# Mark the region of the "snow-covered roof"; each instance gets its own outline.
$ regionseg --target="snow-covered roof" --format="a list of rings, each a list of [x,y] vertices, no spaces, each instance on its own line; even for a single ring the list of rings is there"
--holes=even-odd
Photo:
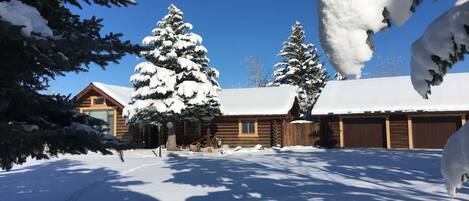
[[[246,88],[228,89],[222,89],[219,94],[222,115],[281,115],[288,114],[294,104],[297,93],[297,87],[289,86],[280,86],[278,87]],[[126,107],[131,100],[133,88],[124,87],[106,84],[98,82],[93,82],[92,84]]]
[[[456,73],[445,76],[442,84],[434,88],[428,100],[423,99],[415,90],[412,85],[410,76],[393,77],[338,81],[329,81],[326,85],[311,112],[314,115],[337,114],[352,114],[372,112],[392,112],[441,111],[469,111],[469,73]]]
[[[281,86],[277,87],[248,88],[230,89],[225,89],[221,90],[220,95],[221,111],[223,115],[281,115],[288,114],[294,104],[297,93],[297,88],[292,86]]]
[[[133,88],[124,87],[96,82],[92,82],[92,84],[98,88],[118,102],[124,106],[124,107],[128,105],[128,104],[131,100],[132,92],[133,92]]]

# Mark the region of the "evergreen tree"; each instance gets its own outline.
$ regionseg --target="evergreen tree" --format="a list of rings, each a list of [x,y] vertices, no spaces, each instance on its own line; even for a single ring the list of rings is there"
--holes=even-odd
[[[15,164],[24,163],[28,157],[38,159],[49,158],[63,153],[82,154],[92,151],[106,154],[110,153],[105,142],[108,136],[104,135],[98,127],[105,122],[80,114],[76,111],[77,105],[72,102],[69,97],[58,95],[45,95],[37,92],[47,89],[49,80],[68,72],[80,72],[87,71],[92,63],[96,64],[104,68],[110,62],[116,62],[127,53],[136,53],[139,48],[127,42],[120,41],[121,34],[110,33],[105,35],[100,34],[102,26],[101,20],[94,17],[87,19],[81,19],[79,15],[73,14],[69,8],[74,6],[81,8],[80,2],[73,0],[14,0],[6,1],[0,0],[0,134],[0,167],[9,170]],[[88,4],[94,3],[105,6],[124,6],[132,4],[132,0],[83,0]]]
[[[162,20],[157,23],[158,27],[153,30],[153,35],[143,39],[143,43],[149,50],[140,53],[147,60],[135,66],[135,73],[130,80],[135,89],[131,103],[125,110],[130,124],[145,125],[151,125],[164,124],[180,120],[208,122],[220,114],[218,97],[219,85],[217,80],[218,74],[217,70],[208,66],[207,50],[202,44],[202,37],[190,31],[193,25],[183,22],[183,12],[173,5],[169,5],[169,12]],[[175,138],[174,133],[168,133],[168,149],[175,149]]]
[[[347,78],[347,77],[340,74],[341,73],[336,72],[334,75],[335,80],[340,80],[338,81],[342,80],[346,80]]]
[[[284,57],[283,61],[275,65],[276,70],[273,72],[274,80],[268,85],[270,86],[291,85],[299,87],[299,100],[301,113],[307,117],[310,110],[316,99],[319,95],[327,80],[327,73],[324,68],[322,63],[319,60],[319,56],[316,49],[313,44],[305,44],[305,34],[302,25],[297,21],[292,27],[292,34],[284,44],[278,56]]]

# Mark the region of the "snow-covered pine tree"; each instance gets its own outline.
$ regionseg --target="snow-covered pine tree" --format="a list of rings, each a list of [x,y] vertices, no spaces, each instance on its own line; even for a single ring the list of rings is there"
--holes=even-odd
[[[300,22],[296,22],[292,27],[292,32],[288,40],[284,43],[279,55],[284,58],[281,62],[275,65],[276,70],[273,72],[274,79],[268,86],[292,85],[299,87],[299,100],[301,113],[307,117],[310,110],[316,99],[325,85],[328,78],[327,73],[323,65],[319,60],[319,55],[317,54],[317,50],[313,44],[305,44],[305,33]]]
[[[36,159],[49,158],[63,153],[82,154],[92,151],[106,153],[110,153],[103,142],[107,138],[95,126],[104,123],[93,118],[80,114],[76,110],[77,106],[67,97],[59,95],[45,95],[38,92],[47,89],[49,80],[68,72],[78,72],[87,71],[92,62],[104,68],[110,62],[116,62],[127,53],[138,53],[138,47],[120,40],[121,34],[112,33],[104,35],[100,34],[102,26],[101,20],[96,18],[84,19],[70,11],[71,7],[82,7],[77,0],[11,0],[9,1],[0,1],[0,118],[0,168],[10,170],[14,164],[21,164],[29,157]],[[124,6],[132,4],[133,0],[93,0],[95,1],[83,1],[88,4],[94,3],[105,6]]]
[[[220,114],[218,97],[219,85],[217,80],[218,74],[217,70],[208,66],[207,50],[202,44],[202,37],[190,31],[193,25],[183,22],[183,12],[174,5],[170,5],[168,14],[156,24],[159,26],[152,31],[153,35],[143,38],[143,45],[150,49],[140,53],[147,60],[136,65],[134,75],[129,78],[135,89],[130,105],[126,107],[125,112],[130,124],[141,125],[155,125],[182,120],[208,122]],[[168,133],[168,149],[174,149],[175,141],[174,133]]]

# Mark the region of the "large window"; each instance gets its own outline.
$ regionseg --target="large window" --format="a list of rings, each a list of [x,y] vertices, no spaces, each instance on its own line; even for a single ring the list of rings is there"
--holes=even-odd
[[[200,122],[197,121],[193,122],[189,121],[185,121],[184,124],[184,134],[187,135],[200,135],[201,131],[201,126]]]
[[[241,136],[245,136],[249,137],[252,136],[256,136],[258,135],[257,128],[257,121],[254,119],[246,119],[244,120],[240,120],[239,123],[239,135]]]
[[[106,122],[107,124],[108,125],[103,125],[103,129],[104,129],[106,134],[116,134],[114,133],[115,123],[114,121],[115,117],[114,110],[84,110],[83,113],[98,119],[100,119]]]

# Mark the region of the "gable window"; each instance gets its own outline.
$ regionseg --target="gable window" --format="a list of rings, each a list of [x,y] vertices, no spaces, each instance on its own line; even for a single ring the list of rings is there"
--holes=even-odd
[[[253,119],[243,119],[239,121],[239,135],[245,137],[257,137],[258,135],[257,120]]]
[[[115,133],[115,111],[111,109],[106,109],[102,110],[83,110],[83,113],[95,118],[100,119],[106,122],[108,124],[103,125],[102,128],[103,129],[105,134],[110,134],[114,135]]]
[[[102,97],[91,97],[91,105],[95,106],[100,105],[105,105],[106,103],[104,98]]]
[[[190,135],[194,136],[202,134],[201,133],[201,123],[198,121],[185,121],[184,124],[184,134],[186,135]]]

